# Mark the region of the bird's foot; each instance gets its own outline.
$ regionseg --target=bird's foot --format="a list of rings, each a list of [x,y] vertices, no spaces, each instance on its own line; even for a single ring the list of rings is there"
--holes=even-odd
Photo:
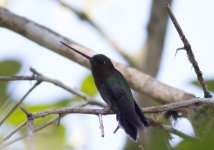
[[[111,108],[108,106],[104,107],[103,110],[107,113],[112,113],[113,112]]]
[[[114,131],[113,133],[115,134],[118,130],[120,127],[119,123],[118,125]]]

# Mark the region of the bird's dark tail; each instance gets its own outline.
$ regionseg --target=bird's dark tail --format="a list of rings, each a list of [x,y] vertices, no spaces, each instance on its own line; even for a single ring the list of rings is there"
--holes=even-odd
[[[116,117],[119,122],[120,126],[122,127],[132,140],[137,141],[138,132],[136,127],[134,127],[131,123],[130,124],[128,120],[126,120],[126,118],[120,113],[118,113]]]
[[[138,105],[137,106],[136,102],[134,102],[135,104],[135,110],[140,118],[142,123],[143,123],[145,127],[149,127],[149,122],[145,117]]]
[[[149,127],[149,123],[147,119],[145,117],[136,103],[135,104],[135,111],[138,119],[136,120],[140,119],[138,124],[137,122],[137,124],[133,122],[131,122],[124,117],[123,114],[119,113],[117,114],[116,118],[119,122],[120,125],[125,131],[129,136],[130,138],[136,142],[137,141],[138,131],[138,130],[142,130],[146,127]],[[135,116],[132,117],[135,118]]]

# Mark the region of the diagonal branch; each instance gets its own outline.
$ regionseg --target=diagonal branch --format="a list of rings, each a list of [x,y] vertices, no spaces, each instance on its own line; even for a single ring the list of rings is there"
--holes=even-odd
[[[179,48],[178,50],[183,49],[185,49],[187,53],[188,58],[191,64],[192,64],[196,74],[199,82],[202,87],[202,88],[204,92],[204,97],[207,98],[212,98],[212,96],[207,87],[203,77],[202,73],[196,60],[190,44],[181,28],[170,7],[169,4],[166,4],[166,7],[169,15],[179,35],[184,45],[184,47],[183,48]]]
[[[35,42],[40,45],[45,47],[52,51],[57,53],[86,67],[90,68],[89,61],[84,58],[80,56],[74,52],[65,47],[61,45],[59,41],[64,41],[75,48],[81,52],[86,54],[90,56],[94,55],[95,53],[87,48],[51,30],[25,18],[19,16],[12,13],[6,9],[0,7],[0,26],[7,28]],[[165,103],[176,101],[180,101],[186,99],[194,98],[194,95],[175,88],[167,85],[158,81],[154,78],[148,75],[143,73],[136,69],[131,67],[128,67],[124,65],[113,61],[116,68],[117,68],[121,71],[128,81],[131,87],[135,90],[144,94],[152,96],[156,100],[160,102]]]
[[[8,142],[2,143],[4,144],[0,145],[0,148],[4,148],[22,139],[26,137],[28,135],[26,134],[23,135],[12,140]],[[34,133],[39,131],[50,125],[58,120],[58,117],[57,117],[53,119],[42,125],[41,125],[34,130]]]
[[[80,11],[69,5],[65,2],[61,0],[58,0],[59,3],[66,8],[70,10],[75,14],[77,14],[75,15],[81,19],[81,20],[86,21],[101,35],[102,35],[103,38],[116,50],[120,53],[122,57],[123,57],[128,61],[130,65],[133,65],[134,64],[134,60],[117,44],[116,43],[116,42],[105,33],[93,20],[86,12],[82,11]]]
[[[26,114],[27,118],[27,124],[26,122],[27,128],[27,149],[30,150],[34,150],[35,148],[35,142],[33,134],[34,132],[34,120],[32,116],[32,112],[31,114],[27,109],[22,106],[20,106],[20,109]]]
[[[153,121],[155,120],[150,120],[150,124],[151,122],[152,126],[157,127],[163,130],[164,131],[168,132],[169,133],[174,134],[182,138],[195,143],[200,141],[196,138],[188,135],[176,129],[171,126],[167,125],[164,125],[159,122]]]
[[[101,106],[103,107],[107,105],[102,104],[104,103],[98,102],[98,101],[94,99],[82,92],[74,89],[65,84],[58,80],[50,78],[40,73],[34,69],[32,68],[30,68],[30,71],[34,73],[33,74],[32,76],[0,76],[0,81],[23,81],[27,80],[31,81],[35,80],[39,82],[46,82],[51,83],[57,86],[62,88],[67,91],[75,95],[80,97],[86,101],[86,104]]]
[[[3,138],[3,142],[7,140],[18,131],[26,125],[27,121],[25,121],[18,126],[11,132],[6,136]]]
[[[30,68],[30,71],[34,73],[34,76],[31,78],[34,80],[40,81],[39,80],[51,83],[57,86],[62,88],[67,91],[84,99],[86,101],[95,101],[95,100],[84,93],[80,91],[74,90],[76,89],[71,88],[58,80],[53,79],[46,76],[40,73],[36,70],[34,68]],[[0,79],[1,81],[1,77]]]
[[[15,110],[25,99],[37,86],[42,82],[38,81],[28,90],[28,92],[15,104],[3,118],[4,119],[0,120],[0,127],[4,122]]]

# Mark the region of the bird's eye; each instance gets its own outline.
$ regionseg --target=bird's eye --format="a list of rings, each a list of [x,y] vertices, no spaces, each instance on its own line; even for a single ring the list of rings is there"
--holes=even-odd
[[[107,63],[103,60],[99,60],[98,63],[102,65],[106,64]]]
[[[94,56],[93,57],[93,61],[97,64],[102,65],[106,65],[108,62],[107,57],[101,54],[99,54]]]
[[[106,61],[102,59],[98,58],[100,59],[97,59],[97,62],[102,65],[106,64]]]

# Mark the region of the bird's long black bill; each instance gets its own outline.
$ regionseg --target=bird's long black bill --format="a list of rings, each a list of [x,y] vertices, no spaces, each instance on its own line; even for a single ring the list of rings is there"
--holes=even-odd
[[[90,60],[91,56],[90,58],[89,56],[85,54],[80,52],[74,48],[65,43],[61,41],[60,40],[61,43],[74,51],[81,55]]]

